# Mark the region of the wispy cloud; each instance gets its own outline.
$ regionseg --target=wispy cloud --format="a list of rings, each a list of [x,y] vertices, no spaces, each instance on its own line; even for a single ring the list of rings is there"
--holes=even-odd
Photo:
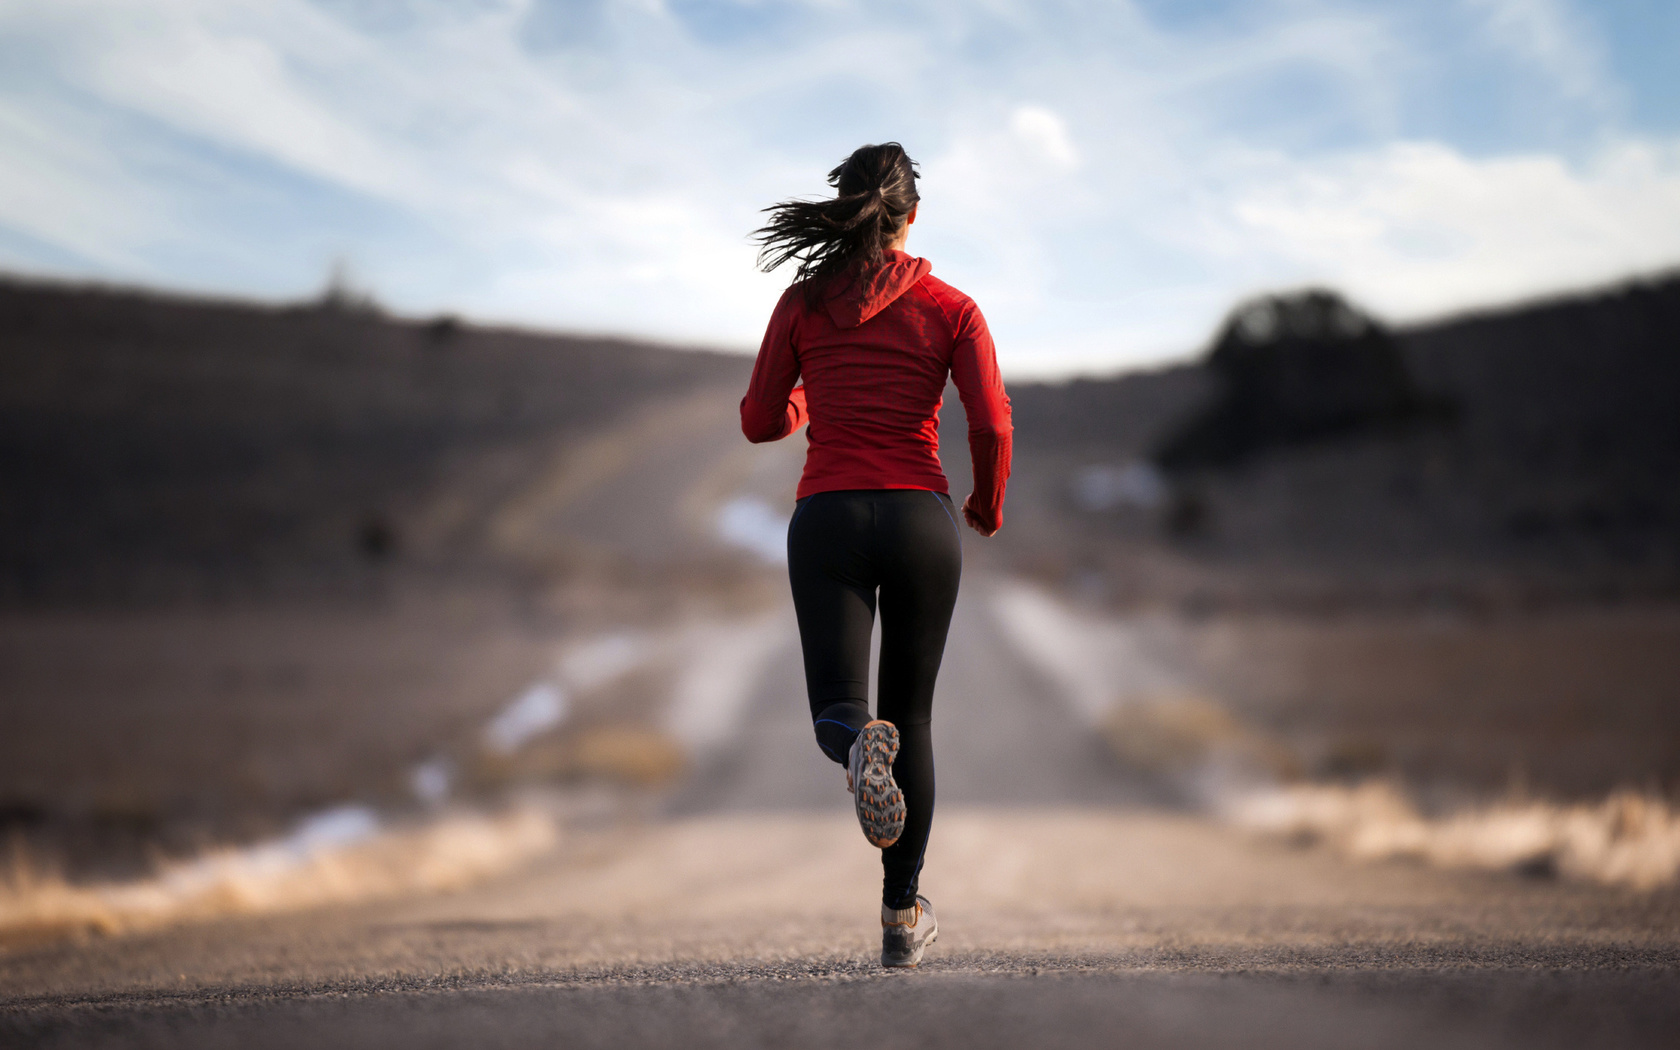
[[[1233,298],[1259,288],[1313,281],[1344,285],[1381,310],[1409,317],[1680,261],[1680,156],[1675,143],[1621,123],[1622,89],[1585,14],[1561,0],[1462,0],[1412,9],[1351,0],[1233,5],[1223,17],[1181,18],[1173,3],[673,0],[60,0],[0,0],[0,264],[264,295],[304,293],[343,254],[392,306],[750,347],[786,275],[757,275],[747,235],[773,200],[822,192],[821,174],[859,142],[900,138],[923,163],[925,207],[912,246],[983,304],[1012,372],[1112,367],[1192,350]]]
[[[1479,15],[1491,43],[1510,52],[1517,60],[1531,64],[1548,75],[1558,93],[1604,112],[1611,112],[1621,100],[1612,76],[1606,66],[1603,42],[1588,19],[1561,0],[1466,0],[1472,11]]]
[[[1313,163],[1281,162],[1272,178],[1258,177],[1233,193],[1227,231],[1237,252],[1257,255],[1268,244],[1282,271],[1293,265],[1305,273],[1333,273],[1349,290],[1397,314],[1414,316],[1466,301],[1517,297],[1538,289],[1589,282],[1620,271],[1656,268],[1680,262],[1680,145],[1627,142],[1608,144],[1580,167],[1543,153],[1475,160],[1441,144],[1400,142],[1379,150]]]

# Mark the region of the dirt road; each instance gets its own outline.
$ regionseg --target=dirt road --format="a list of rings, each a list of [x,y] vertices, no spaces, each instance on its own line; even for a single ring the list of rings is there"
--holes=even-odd
[[[455,894],[191,926],[0,955],[0,1044],[39,1046],[1294,1046],[1670,1046],[1680,1017],[1680,898],[1513,875],[1456,874],[1403,864],[1351,865],[1324,851],[1247,838],[1172,804],[1169,792],[1123,773],[1095,742],[1067,691],[1024,655],[999,621],[991,584],[977,571],[966,586],[935,708],[941,807],[922,885],[938,906],[943,935],[919,972],[887,973],[876,967],[878,863],[849,816],[840,774],[812,745],[792,644],[770,659],[739,724],[678,794],[629,823],[575,824],[555,854],[531,869]]]

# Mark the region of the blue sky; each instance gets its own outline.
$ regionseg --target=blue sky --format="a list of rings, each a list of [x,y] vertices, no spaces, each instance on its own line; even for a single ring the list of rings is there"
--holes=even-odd
[[[823,193],[823,174],[859,143],[898,138],[922,164],[924,207],[909,247],[982,305],[1009,376],[1117,370],[1192,354],[1240,296],[1318,282],[1340,288],[1382,315],[1401,322],[1680,265],[1680,4],[1670,0],[1131,0],[984,0],[0,0],[0,269],[265,298],[296,298],[319,290],[335,258],[391,309],[752,349],[788,273],[757,274],[748,235],[773,200]]]

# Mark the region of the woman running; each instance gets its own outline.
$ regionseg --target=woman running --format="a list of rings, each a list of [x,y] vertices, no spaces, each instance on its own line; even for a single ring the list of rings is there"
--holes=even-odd
[[[784,201],[755,235],[762,245],[758,263],[767,271],[798,258],[798,273],[772,314],[741,410],[743,432],[752,443],[783,439],[809,421],[807,458],[788,532],[789,572],[818,747],[844,767],[865,837],[883,851],[883,966],[915,966],[938,933],[934,912],[917,887],[935,806],[930,707],[961,574],[960,534],[938,453],[938,413],[948,375],[954,380],[966,410],[975,484],[960,513],[984,537],[998,531],[1011,455],[1010,410],[986,324],[973,300],[930,274],[930,263],[902,251],[919,205],[916,166],[898,143],[863,146],[827,176],[837,195],[829,201]],[[876,606],[882,629],[876,714],[871,718],[866,681]]]

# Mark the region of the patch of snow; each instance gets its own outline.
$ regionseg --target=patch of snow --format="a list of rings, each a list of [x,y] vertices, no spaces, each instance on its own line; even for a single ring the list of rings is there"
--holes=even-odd
[[[561,660],[558,668],[560,677],[577,692],[587,692],[606,684],[634,669],[649,658],[651,647],[647,639],[637,634],[621,632],[592,639],[569,650]]]
[[[667,730],[693,752],[702,752],[717,746],[740,720],[771,657],[793,638],[791,616],[779,609],[770,615],[748,621],[709,625],[692,630],[683,643],[688,652],[685,664],[674,686],[666,716]]]
[[[452,765],[446,757],[436,756],[416,766],[410,774],[410,787],[416,797],[426,804],[436,806],[446,801],[450,793],[452,778]]]
[[[510,754],[531,738],[559,725],[568,712],[569,698],[561,688],[549,681],[538,681],[507,705],[485,727],[484,740],[491,749],[502,754]]]
[[[761,498],[743,496],[730,500],[719,509],[715,521],[717,537],[727,544],[749,551],[769,564],[786,564],[786,541],[789,515],[777,511]]]
[[[1108,465],[1095,465],[1084,468],[1075,475],[1073,482],[1073,497],[1082,509],[1093,512],[1110,510],[1123,506],[1133,506],[1147,510],[1160,506],[1167,496],[1167,485],[1160,473],[1152,464],[1139,460],[1119,467]]]

